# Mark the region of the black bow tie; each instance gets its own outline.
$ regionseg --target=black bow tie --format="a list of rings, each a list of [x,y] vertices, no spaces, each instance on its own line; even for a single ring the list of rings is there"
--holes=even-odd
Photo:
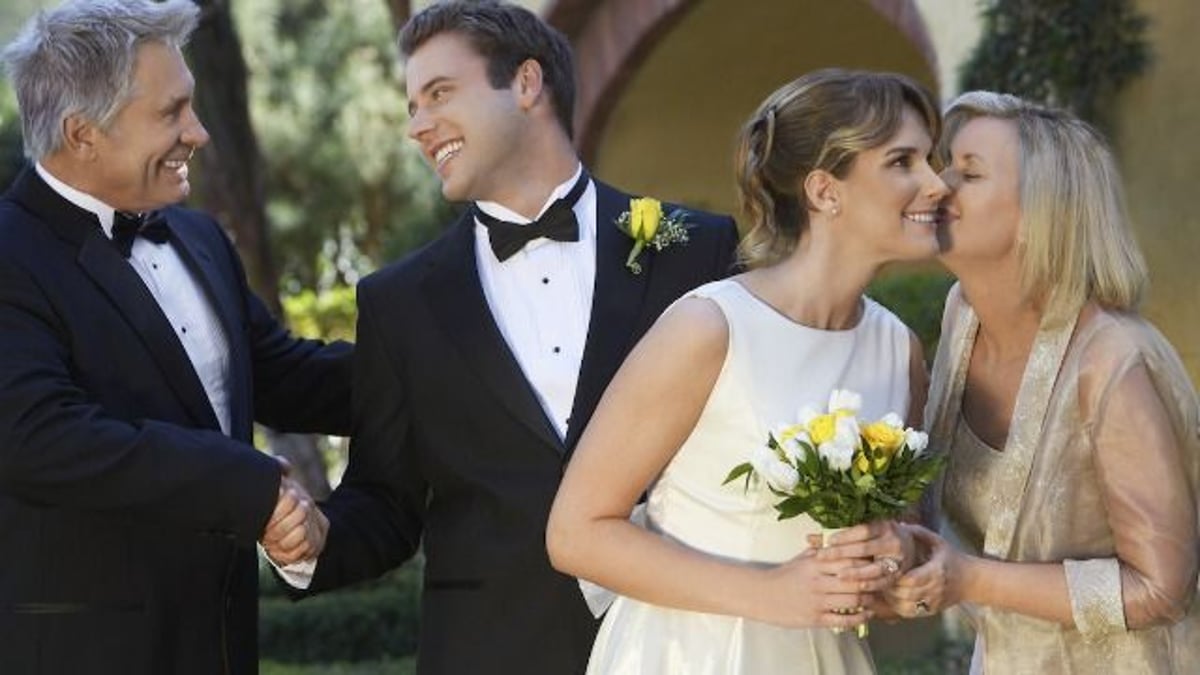
[[[502,262],[521,250],[528,242],[541,238],[566,242],[579,240],[579,230],[573,207],[585,190],[590,179],[587,171],[581,171],[581,175],[566,196],[557,200],[536,220],[528,224],[517,224],[495,218],[485,213],[477,205],[474,210],[476,218],[487,227],[491,246],[498,260]]]
[[[167,242],[169,237],[169,229],[164,216],[160,212],[156,211],[138,215],[115,211],[112,232],[112,241],[124,258],[129,258],[135,238],[141,236],[155,243],[161,244]]]

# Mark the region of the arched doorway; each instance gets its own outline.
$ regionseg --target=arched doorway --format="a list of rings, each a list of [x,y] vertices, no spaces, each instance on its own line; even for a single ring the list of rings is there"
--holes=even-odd
[[[731,212],[733,205],[731,155],[734,132],[757,103],[778,85],[806,71],[826,65],[903,71],[936,88],[936,57],[913,0],[878,0],[858,2],[819,0],[652,0],[556,0],[545,7],[546,18],[572,37],[580,74],[576,116],[576,135],[581,154],[598,175],[630,190],[642,191],[704,207]]]

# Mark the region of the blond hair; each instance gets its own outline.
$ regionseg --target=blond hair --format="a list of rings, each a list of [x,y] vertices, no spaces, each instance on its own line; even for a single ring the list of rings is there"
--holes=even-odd
[[[938,146],[938,156],[948,164],[952,139],[968,121],[982,116],[1013,121],[1019,135],[1019,199],[1022,225],[1019,236],[1022,290],[1026,298],[1044,303],[1047,316],[1067,318],[1089,300],[1108,308],[1125,311],[1137,309],[1149,280],[1146,265],[1129,224],[1121,179],[1106,141],[1099,132],[1067,111],[1044,106],[1010,95],[984,91],[963,93],[951,103],[945,114],[945,132]]]

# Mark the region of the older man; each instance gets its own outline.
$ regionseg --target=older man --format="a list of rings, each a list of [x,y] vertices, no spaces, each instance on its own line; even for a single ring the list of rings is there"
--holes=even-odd
[[[294,431],[345,432],[349,425],[349,347],[297,340],[288,335],[249,291],[239,259],[215,220],[172,205],[189,194],[188,160],[209,137],[192,109],[193,80],[179,50],[197,23],[197,7],[186,0],[79,0],[35,16],[3,54],[18,99],[28,156],[34,162],[0,200],[0,607],[0,673],[245,674],[256,671],[256,539],[297,558],[321,533],[287,530],[306,521],[307,496],[281,474],[281,466],[249,445],[253,419]]]

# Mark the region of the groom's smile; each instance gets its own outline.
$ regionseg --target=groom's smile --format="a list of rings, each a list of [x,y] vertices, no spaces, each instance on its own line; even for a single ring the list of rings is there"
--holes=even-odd
[[[432,153],[432,159],[436,170],[440,173],[444,165],[461,152],[464,144],[461,139],[455,139],[438,146]]]

